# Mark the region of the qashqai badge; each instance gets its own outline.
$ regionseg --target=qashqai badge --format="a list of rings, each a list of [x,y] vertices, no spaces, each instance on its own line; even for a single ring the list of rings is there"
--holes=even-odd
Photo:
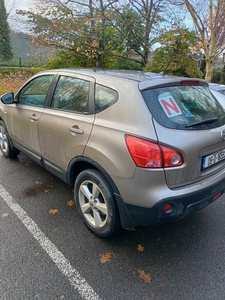
[[[221,130],[221,137],[224,141],[225,139],[225,128],[222,132]]]

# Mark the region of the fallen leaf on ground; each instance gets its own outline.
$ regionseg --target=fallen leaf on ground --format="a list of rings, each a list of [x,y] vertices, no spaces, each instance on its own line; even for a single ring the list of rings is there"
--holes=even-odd
[[[3,215],[3,219],[4,218],[8,217],[9,214],[7,213],[3,213],[2,217]]]
[[[160,285],[163,287],[167,286],[166,285],[166,282],[162,282]]]
[[[38,185],[42,184],[43,183],[37,180],[36,182],[35,180],[35,184]]]
[[[149,273],[145,273],[145,271],[143,270],[138,269],[139,277],[141,278],[146,282],[151,282],[151,277]]]
[[[54,186],[55,185],[51,184],[46,187],[50,188],[53,188]]]
[[[107,252],[104,254],[100,254],[101,258],[100,260],[102,264],[103,264],[110,261],[113,255],[113,253]]]
[[[144,250],[144,246],[140,244],[137,246],[138,251],[143,252]]]
[[[136,231],[136,228],[129,228],[126,230],[131,231]]]
[[[54,214],[58,213],[58,209],[51,209],[49,212],[49,213],[54,215]]]
[[[68,202],[67,200],[67,205],[71,207],[73,207],[75,205],[75,201],[73,200],[69,200]]]
[[[44,193],[48,193],[49,191],[50,190],[46,189],[45,188]]]

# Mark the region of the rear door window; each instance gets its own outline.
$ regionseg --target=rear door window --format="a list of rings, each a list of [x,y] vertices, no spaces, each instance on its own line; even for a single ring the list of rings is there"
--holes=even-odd
[[[104,86],[97,84],[96,83],[95,92],[95,112],[98,113],[104,110],[112,105],[117,102],[118,98],[118,93],[114,90]]]
[[[59,81],[58,81],[51,106],[51,107],[55,109],[67,111],[84,114],[85,113],[89,113],[89,108],[88,106],[89,98],[90,82],[82,79],[66,76],[60,76]]]
[[[173,129],[198,130],[218,127],[225,124],[225,113],[220,105],[215,98],[207,88],[203,86],[196,86],[187,85],[183,86],[172,86],[152,89],[141,91],[148,108],[157,122],[166,127]]]

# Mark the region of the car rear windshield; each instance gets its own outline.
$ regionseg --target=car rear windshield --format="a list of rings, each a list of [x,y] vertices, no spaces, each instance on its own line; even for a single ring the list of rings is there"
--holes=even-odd
[[[205,86],[186,85],[182,86],[172,86],[150,89],[142,91],[142,94],[148,108],[156,121],[167,128],[184,130],[204,130],[219,127],[225,124],[225,113],[224,111],[216,99]]]

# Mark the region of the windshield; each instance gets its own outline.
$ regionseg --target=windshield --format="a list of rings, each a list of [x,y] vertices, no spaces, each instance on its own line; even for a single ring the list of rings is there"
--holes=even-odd
[[[166,127],[174,129],[197,130],[213,128],[219,127],[225,124],[225,113],[224,111],[216,99],[206,87],[200,86],[183,85],[179,86],[172,86],[141,91],[148,108],[157,122]]]

